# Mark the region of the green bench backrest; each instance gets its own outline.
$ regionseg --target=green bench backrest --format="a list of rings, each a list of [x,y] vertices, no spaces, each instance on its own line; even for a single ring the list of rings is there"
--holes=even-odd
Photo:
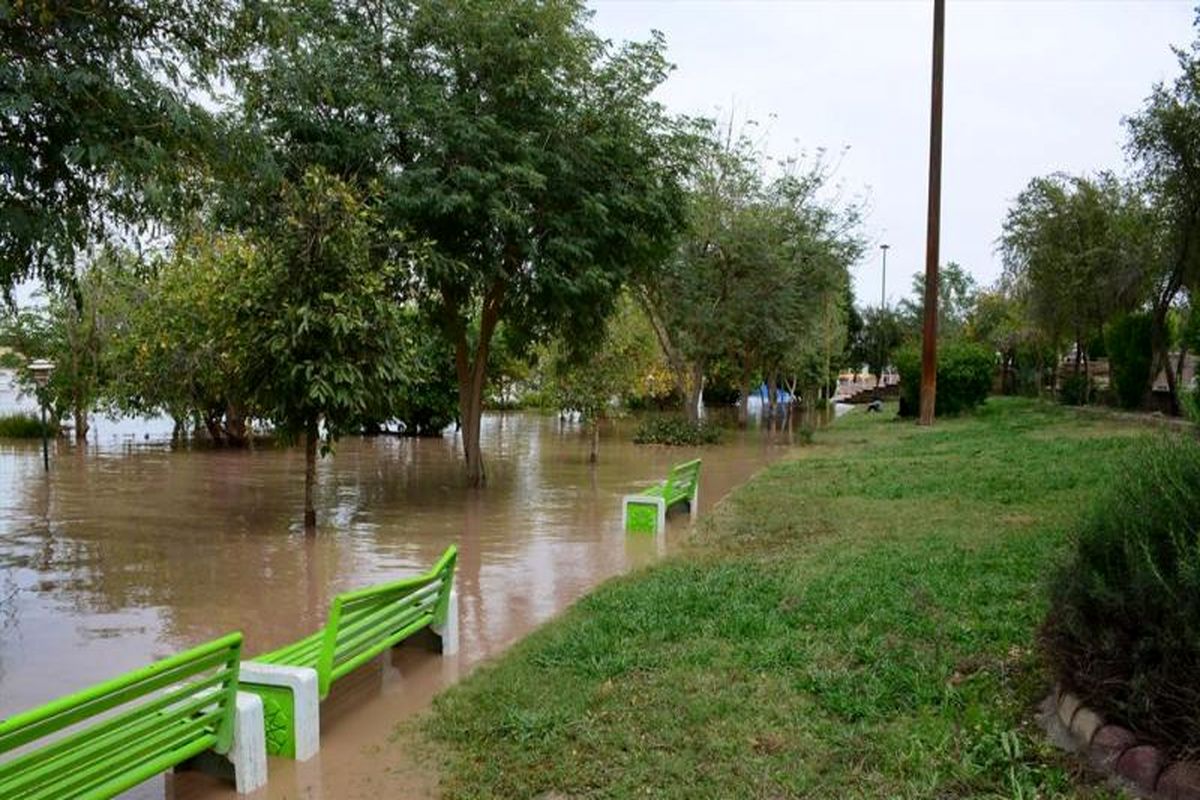
[[[431,623],[443,621],[447,610],[457,551],[452,545],[430,571],[422,576],[379,585],[339,595],[334,598],[324,632],[317,668],[320,697],[326,697],[333,682]]]
[[[695,459],[672,466],[663,493],[666,498],[678,496],[693,497],[701,465],[701,459]]]
[[[109,798],[208,749],[227,752],[232,738],[242,635],[234,633],[0,722],[0,794],[6,800],[57,800],[61,798]]]

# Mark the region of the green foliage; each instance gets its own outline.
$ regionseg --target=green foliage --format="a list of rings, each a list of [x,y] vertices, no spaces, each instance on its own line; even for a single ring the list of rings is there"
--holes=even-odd
[[[1073,556],[1051,581],[1052,607],[1046,619],[1043,642],[1059,679],[1107,719],[1127,726],[1181,757],[1192,757],[1200,748],[1200,732],[1196,727],[1197,688],[1200,683],[1200,444],[1191,438],[1173,437],[1144,442],[1119,466],[1119,473],[1076,530]]]
[[[0,438],[41,438],[43,429],[42,424],[38,416],[24,413],[0,414]],[[48,422],[48,434],[52,436],[57,435],[58,430],[56,426]]]
[[[319,169],[313,169],[297,185],[287,184],[279,201],[277,226],[262,233],[254,247],[245,252],[246,263],[241,282],[245,297],[238,308],[238,319],[248,335],[247,347],[255,355],[244,363],[245,377],[253,405],[288,439],[313,431],[320,420],[327,442],[386,415],[389,389],[402,380],[410,350],[401,307],[393,298],[398,277],[394,266],[373,264],[370,255],[371,212],[349,185]]]
[[[1153,264],[1156,245],[1152,214],[1137,186],[1123,182],[1109,172],[1092,177],[1058,174],[1033,179],[1019,195],[1005,218],[1000,245],[1007,278],[1026,303],[1029,316],[1046,340],[1060,348],[1065,341],[1083,347],[1115,313],[1136,307],[1143,299],[1150,280],[1148,266]]]
[[[586,28],[588,11],[580,0],[520,0],[501,4],[456,0],[401,5],[361,0],[335,4],[275,4],[263,7],[260,42],[232,72],[245,100],[244,115],[272,144],[265,172],[295,179],[316,164],[342,180],[375,181],[376,255],[390,250],[393,230],[430,245],[429,257],[414,261],[407,291],[442,328],[454,350],[469,481],[483,482],[478,426],[493,334],[503,321],[517,341],[545,340],[556,334],[581,341],[598,337],[624,283],[655,265],[670,251],[683,217],[682,176],[691,139],[650,95],[669,72],[662,39],[614,47]]]
[[[76,439],[85,439],[89,428],[88,414],[110,398],[122,364],[113,357],[114,349],[126,332],[123,322],[130,295],[137,282],[134,258],[128,253],[104,247],[92,260],[81,267],[71,287],[52,287],[44,294],[44,303],[25,309],[13,309],[0,317],[0,334],[5,342],[28,359],[49,359],[55,366],[44,394],[53,418],[73,415]],[[21,363],[18,369],[19,380],[28,390],[34,387],[33,377]]]
[[[675,446],[693,446],[719,443],[723,435],[719,426],[701,420],[695,421],[676,416],[651,416],[641,422],[634,434],[633,441],[638,444],[655,444]]]
[[[963,334],[975,310],[975,305],[979,295],[974,277],[954,261],[941,265],[938,271],[938,336],[948,339],[957,338]],[[906,338],[918,339],[922,333],[924,316],[925,278],[923,272],[912,275],[912,298],[905,298],[900,302],[899,315]]]
[[[1121,406],[1128,409],[1136,408],[1141,404],[1150,384],[1153,359],[1153,320],[1149,313],[1132,313],[1121,316],[1107,328],[1105,342],[1109,360],[1111,379]]]
[[[708,128],[690,187],[687,230],[675,254],[639,285],[640,296],[653,321],[687,413],[694,417],[703,376],[717,361],[727,363],[740,389],[762,374],[797,380],[801,373],[816,372],[816,383],[830,371],[833,357],[843,349],[846,309],[841,305],[848,285],[848,269],[863,249],[857,230],[859,208],[827,202],[821,195],[833,172],[821,156],[808,164],[790,160],[776,179],[767,179],[766,157],[746,134],[730,142],[727,134]]]
[[[657,362],[657,344],[644,314],[629,297],[624,297],[612,318],[606,322],[603,338],[588,352],[573,353],[565,342],[556,342],[543,354],[548,378],[559,408],[578,411],[587,419],[603,418],[615,403],[639,392],[645,376]]]
[[[1059,379],[1058,398],[1064,405],[1077,406],[1089,405],[1096,392],[1095,382],[1088,375],[1083,372],[1065,374]]]
[[[90,4],[6,2],[0,6],[0,139],[4,144],[3,191],[0,195],[0,290],[7,294],[18,281],[35,275],[67,281],[85,246],[111,233],[116,222],[141,228],[150,217],[177,206],[181,188],[188,185],[196,159],[211,151],[211,120],[189,93],[211,76],[230,22],[230,5],[216,0],[110,0],[98,8]]]
[[[893,362],[893,358],[897,348],[902,344],[904,335],[903,323],[899,314],[889,309],[867,308],[862,315],[862,326],[859,339],[853,352],[854,358],[853,368],[856,370],[865,364],[873,375],[881,375],[884,368]]]
[[[986,347],[972,342],[959,340],[939,343],[935,411],[936,416],[951,416],[974,409],[985,401],[991,389],[996,368],[995,357]],[[901,407],[905,415],[914,416],[918,413],[921,378],[921,350],[915,345],[908,345],[897,352],[894,360],[900,376]]]

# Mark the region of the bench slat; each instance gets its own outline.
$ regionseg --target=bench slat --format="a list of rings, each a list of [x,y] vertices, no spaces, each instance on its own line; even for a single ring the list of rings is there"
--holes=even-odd
[[[0,753],[11,750],[174,683],[181,682],[194,675],[227,662],[231,662],[232,674],[236,674],[237,649],[223,648],[164,668],[162,662],[84,691],[52,702],[40,708],[11,717],[0,724]]]
[[[393,646],[427,625],[432,621],[433,617],[429,616],[419,619],[410,625],[398,631],[387,639],[383,647],[370,649],[336,666],[332,671],[331,679],[336,680],[351,672],[377,656],[381,652]]]
[[[202,716],[191,720],[175,721],[166,729],[144,736],[105,759],[98,760],[84,768],[60,775],[58,780],[51,779],[37,785],[29,800],[55,800],[66,797],[75,797],[89,791],[104,796],[96,789],[111,782],[115,776],[120,780],[129,780],[128,776],[144,770],[146,761],[164,757],[174,765],[191,756],[178,754],[198,747],[200,752],[214,746],[216,739],[215,733],[207,732],[211,720]],[[129,785],[134,785],[162,770],[156,769]]]
[[[382,596],[374,603],[362,603],[356,608],[348,609],[343,605],[335,648],[339,651],[343,648],[365,628],[386,623],[387,617],[397,615],[411,608],[431,606],[435,604],[442,584],[442,580],[435,580],[428,585],[403,597],[397,598]]]
[[[63,797],[108,798],[210,748],[225,752],[232,741],[241,634],[234,633],[23,713],[0,721],[0,753],[12,756],[0,764],[0,797],[36,800],[56,800]],[[43,740],[60,733],[66,734],[44,744]]]
[[[58,769],[68,769],[72,763],[85,763],[90,756],[104,749],[120,749],[131,739],[135,739],[147,731],[163,725],[166,721],[161,713],[170,706],[169,714],[177,719],[192,715],[212,706],[207,716],[218,721],[223,710],[223,698],[219,693],[207,692],[188,703],[178,704],[204,690],[218,687],[227,680],[227,675],[219,674],[201,684],[187,686],[104,722],[97,726],[79,731],[48,746],[26,754],[0,765],[0,777],[12,773],[14,777],[9,779],[0,778],[0,790],[7,791],[14,779],[48,775]]]

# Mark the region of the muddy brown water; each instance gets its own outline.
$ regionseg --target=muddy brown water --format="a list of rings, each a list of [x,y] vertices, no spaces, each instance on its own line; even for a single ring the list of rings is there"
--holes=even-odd
[[[662,478],[671,463],[699,454],[704,460],[700,491],[701,512],[788,448],[784,439],[753,431],[732,434],[724,445],[700,449],[641,447],[630,443],[631,419],[604,432],[599,466],[587,465],[587,440],[574,425],[551,416],[523,414],[487,415],[483,435],[490,485],[480,492],[463,488],[457,439],[348,438],[319,467],[319,536],[306,538],[299,526],[303,476],[303,451],[265,447],[249,451],[170,448],[163,426],[98,425],[98,442],[83,450],[62,442],[52,445],[50,473],[44,475],[38,443],[0,443],[0,717],[24,710],[236,629],[243,631],[248,656],[280,646],[318,629],[334,593],[423,571],[452,542],[461,548],[456,579],[460,602],[460,652],[445,658],[418,644],[405,645],[347,678],[322,707],[321,753],[304,764],[271,758],[269,787],[254,798],[363,798],[432,796],[437,776],[392,739],[397,724],[428,708],[435,693],[554,615],[604,579],[656,559],[688,533],[688,514],[673,513],[665,539],[626,535],[621,530],[620,497]],[[155,778],[127,795],[139,798],[233,798],[236,793],[221,781],[189,772]]]

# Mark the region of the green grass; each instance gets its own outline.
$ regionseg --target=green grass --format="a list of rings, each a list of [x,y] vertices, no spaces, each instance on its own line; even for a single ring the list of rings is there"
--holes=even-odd
[[[36,415],[22,413],[0,415],[0,438],[42,438],[42,424]]]
[[[1072,760],[1050,747],[1033,721],[1035,707],[1049,689],[1049,677],[1032,647],[1045,610],[1047,565],[1066,556],[1067,531],[1114,470],[1113,462],[1142,433],[1111,420],[1086,419],[1031,401],[993,399],[973,415],[921,429],[886,415],[853,414],[817,436],[815,444],[750,480],[706,519],[687,550],[649,569],[610,581],[514,648],[438,698],[424,728],[442,758],[442,791],[448,798],[784,798],[1033,798],[1113,796],[1077,772]]]

